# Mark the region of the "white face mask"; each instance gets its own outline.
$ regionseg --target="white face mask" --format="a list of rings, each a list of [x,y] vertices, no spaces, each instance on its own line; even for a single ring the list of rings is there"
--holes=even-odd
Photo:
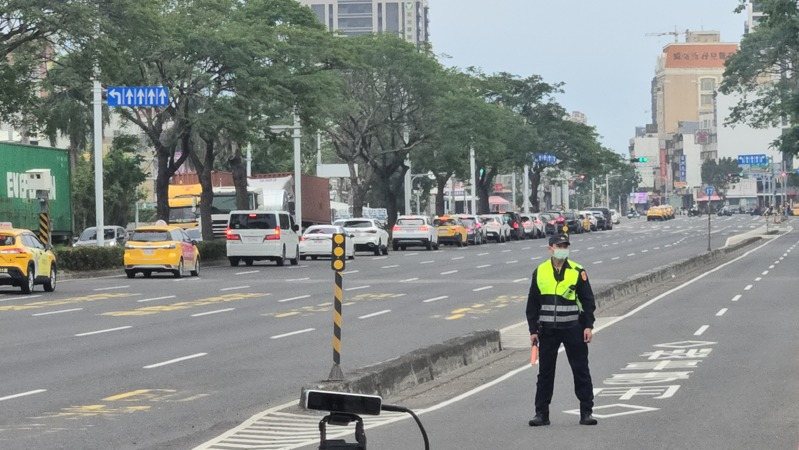
[[[569,249],[567,248],[555,248],[553,252],[553,256],[555,259],[564,260],[569,257]]]

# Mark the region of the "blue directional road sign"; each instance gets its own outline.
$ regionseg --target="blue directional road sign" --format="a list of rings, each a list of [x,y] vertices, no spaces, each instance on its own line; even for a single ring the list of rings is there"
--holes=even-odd
[[[705,189],[706,196],[709,197],[713,196],[715,190],[713,186],[706,186]]]
[[[119,86],[115,87],[108,87],[106,91],[107,103],[109,107],[166,107],[169,103],[169,93],[167,88],[163,86]]]
[[[751,154],[747,155],[737,155],[738,165],[743,165],[764,166],[768,165],[768,156],[764,154]]]
[[[535,161],[542,164],[549,165],[553,165],[557,163],[557,158],[555,155],[549,154],[537,154],[535,157]]]

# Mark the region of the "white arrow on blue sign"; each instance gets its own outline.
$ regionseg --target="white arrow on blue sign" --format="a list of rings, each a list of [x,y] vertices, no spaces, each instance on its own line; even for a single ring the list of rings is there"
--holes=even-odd
[[[768,164],[768,156],[764,154],[750,154],[748,155],[738,155],[737,159],[739,165],[751,165],[762,166]]]
[[[713,186],[709,186],[705,187],[705,192],[707,197],[711,197],[714,193],[715,190]]]
[[[108,87],[106,91],[107,103],[109,107],[166,107],[169,103],[169,93],[167,88],[163,86],[119,86],[115,87]]]

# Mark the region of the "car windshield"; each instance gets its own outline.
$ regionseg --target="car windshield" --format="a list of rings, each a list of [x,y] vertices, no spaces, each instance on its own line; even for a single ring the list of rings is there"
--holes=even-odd
[[[15,238],[11,235],[0,235],[0,246],[9,246],[14,245]]]
[[[340,225],[346,228],[369,228],[373,226],[372,222],[368,221],[349,220],[344,222]]]
[[[96,228],[88,228],[82,232],[79,238],[80,241],[96,240],[97,236],[96,235]],[[104,231],[104,239],[115,239],[114,232],[114,228],[106,228]]]
[[[152,242],[167,241],[171,240],[168,232],[159,230],[136,230],[130,240],[130,241],[141,242]]]
[[[487,224],[497,222],[496,218],[490,217],[481,217],[480,220],[483,224]]]
[[[462,221],[463,225],[467,227],[473,227],[475,223],[475,222],[473,219],[469,218],[463,218]]]
[[[424,219],[418,218],[402,218],[397,220],[397,225],[424,225]]]
[[[184,207],[170,207],[169,212],[169,223],[181,222],[192,221],[196,221],[199,214],[199,208],[192,212],[192,207],[188,206]]]
[[[306,235],[317,234],[331,235],[339,232],[339,229],[336,227],[319,227],[317,228],[309,228],[305,233]]]
[[[436,219],[436,225],[441,226],[452,226],[457,225],[457,223],[454,219],[450,218],[448,219]]]

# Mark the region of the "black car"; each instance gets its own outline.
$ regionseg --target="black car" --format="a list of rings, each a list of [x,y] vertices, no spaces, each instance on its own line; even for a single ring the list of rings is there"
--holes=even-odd
[[[600,211],[605,219],[605,230],[611,230],[613,227],[613,223],[611,211],[607,208],[603,207],[591,207],[586,210],[595,211]]]
[[[520,215],[515,212],[504,212],[503,215],[511,229],[510,237],[514,240],[521,240],[525,238],[525,235]]]
[[[597,220],[596,230],[603,230],[603,231],[608,229],[607,226],[608,221],[607,220],[601,211],[588,210],[595,216]]]
[[[567,226],[570,233],[578,234],[583,232],[583,228],[578,217],[577,213],[572,211],[564,212],[565,221]]]

